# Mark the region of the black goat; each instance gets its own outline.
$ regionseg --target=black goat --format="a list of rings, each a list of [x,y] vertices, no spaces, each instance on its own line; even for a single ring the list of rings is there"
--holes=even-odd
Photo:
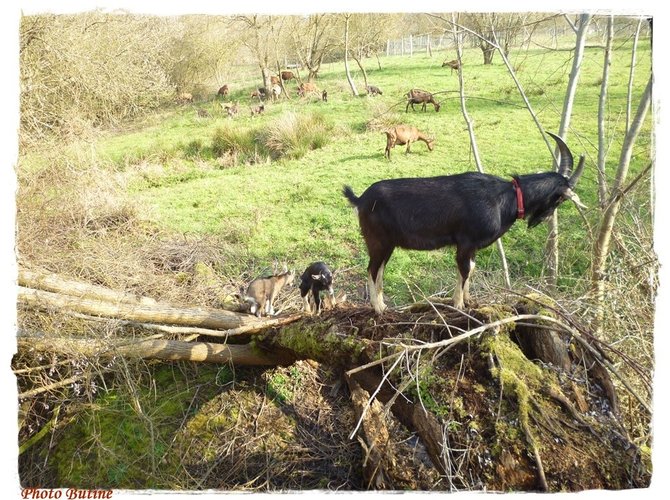
[[[312,313],[308,295],[311,290],[314,299],[316,315],[321,312],[321,301],[320,292],[327,290],[330,296],[330,300],[333,306],[335,303],[335,299],[332,285],[333,279],[332,273],[328,267],[324,262],[319,261],[310,264],[301,276],[300,293],[303,299],[306,311]]]
[[[584,160],[583,155],[575,172],[569,177],[573,164],[572,154],[560,137],[550,134],[557,142],[561,159],[558,172],[551,172],[514,176],[512,181],[486,174],[471,172],[447,176],[382,180],[372,185],[358,198],[349,186],[344,187],[343,194],[357,210],[362,234],[367,246],[369,256],[368,279],[371,304],[380,315],[386,307],[383,300],[383,271],[395,247],[419,250],[431,250],[450,245],[456,245],[456,260],[459,272],[454,297],[454,306],[462,310],[469,297],[469,276],[474,267],[474,259],[477,251],[490,245],[505,233],[517,219],[527,217],[528,227],[532,228],[550,216],[561,203],[568,199],[583,207],[573,190],[583,170]]]

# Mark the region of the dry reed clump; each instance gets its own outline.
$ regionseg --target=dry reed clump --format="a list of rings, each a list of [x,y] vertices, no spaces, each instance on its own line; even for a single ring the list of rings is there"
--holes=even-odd
[[[238,288],[239,270],[245,266],[239,257],[231,254],[225,244],[213,237],[182,237],[166,234],[143,223],[138,209],[125,195],[124,178],[93,163],[66,157],[56,158],[46,166],[31,169],[19,167],[17,200],[17,255],[20,266],[36,268],[121,291],[126,291],[164,301],[184,304],[221,306],[221,301],[228,300],[233,288]],[[227,279],[223,273],[229,273],[235,278]]]
[[[308,151],[321,148],[328,142],[331,129],[324,116],[318,113],[300,114],[292,112],[286,112],[272,122],[262,131],[263,141],[266,147],[274,158],[284,157],[293,158],[302,158]]]

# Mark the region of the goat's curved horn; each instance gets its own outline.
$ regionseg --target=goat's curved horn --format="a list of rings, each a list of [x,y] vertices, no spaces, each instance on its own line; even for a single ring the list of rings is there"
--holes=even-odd
[[[556,141],[560,154],[560,163],[558,168],[558,172],[563,175],[567,177],[569,173],[572,169],[573,163],[573,158],[572,154],[570,150],[562,138],[550,132],[546,132]]]
[[[578,181],[583,171],[584,166],[585,162],[585,155],[580,155],[580,156],[577,168],[569,179],[569,187],[574,188]]]

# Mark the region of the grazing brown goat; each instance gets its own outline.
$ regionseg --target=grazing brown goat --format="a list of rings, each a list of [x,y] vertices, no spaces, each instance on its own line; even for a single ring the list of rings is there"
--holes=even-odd
[[[282,71],[281,74],[281,79],[286,82],[292,79],[295,79],[294,73],[290,71]]]
[[[461,65],[457,59],[449,61],[445,60],[442,65],[442,67],[450,67],[451,71],[453,74],[453,70],[457,70],[459,69]]]
[[[406,95],[408,101],[406,107],[406,113],[410,105],[414,111],[414,104],[422,104],[422,111],[426,111],[426,107],[427,103],[432,103],[434,106],[436,112],[438,112],[440,108],[440,104],[436,102],[432,94],[428,92],[422,90],[416,89],[411,89]]]
[[[229,88],[227,84],[224,84],[218,91],[217,95],[220,95],[225,97],[229,92]]]
[[[262,103],[257,106],[251,108],[251,116],[258,115],[259,115],[263,113],[265,108],[263,103]]]
[[[224,110],[228,115],[228,116],[232,118],[233,117],[239,113],[239,107],[237,101],[235,104],[231,105],[224,105],[222,102],[222,106]]]
[[[429,151],[432,151],[434,146],[434,139],[419,131],[416,127],[408,125],[399,125],[385,132],[387,138],[387,142],[385,152],[385,157],[390,160],[390,150],[397,144],[402,145],[406,145],[406,154],[410,152],[410,147],[412,142],[422,141],[426,143]]]
[[[300,84],[298,88],[297,92],[300,97],[304,97],[307,93],[315,93],[319,92],[315,84],[310,82],[305,82]]]

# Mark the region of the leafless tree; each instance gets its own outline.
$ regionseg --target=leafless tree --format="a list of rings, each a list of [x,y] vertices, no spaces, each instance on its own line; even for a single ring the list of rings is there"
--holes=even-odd
[[[599,225],[598,235],[594,247],[591,279],[592,285],[592,292],[595,297],[598,309],[596,323],[596,330],[600,329],[602,321],[602,304],[604,299],[607,258],[609,254],[611,240],[615,221],[622,203],[623,195],[626,191],[625,184],[635,143],[651,103],[653,77],[651,75],[639,104],[636,114],[625,136],[614,181],[609,191],[610,195],[607,201],[602,219]]]
[[[246,16],[235,16],[234,19],[242,28],[242,42],[252,53],[259,67],[264,87],[270,90],[271,86],[271,76],[270,65],[273,58],[272,50],[274,46],[275,41],[273,37],[275,30],[275,26],[276,18],[273,16],[254,14]]]
[[[346,76],[354,97],[359,95],[354,81],[351,75],[348,58],[349,50],[349,33],[350,21],[353,14],[342,14],[344,21],[344,60]]]
[[[598,162],[597,166],[598,176],[598,190],[600,206],[604,206],[605,200],[607,194],[606,190],[607,186],[605,167],[605,161],[607,153],[606,128],[606,107],[609,77],[612,55],[613,27],[613,22],[614,18],[611,14],[608,19],[606,34],[606,44],[604,56],[603,72],[599,102],[598,121]]]
[[[313,82],[317,77],[324,59],[334,48],[337,44],[338,38],[336,35],[336,22],[337,18],[335,14],[313,14],[303,18],[297,18],[293,19],[292,40],[293,49],[300,62],[308,71],[308,81]]]
[[[503,53],[508,57],[510,50],[516,39],[523,30],[524,24],[524,15],[513,13],[490,12],[488,13],[471,13],[464,16],[463,24],[479,36],[476,38],[476,42],[482,51],[485,65],[492,64],[493,57],[497,49],[486,41],[493,40],[495,32],[499,44]]]
[[[574,100],[582,64],[588,29],[592,15],[587,13],[579,15],[579,22],[576,26],[571,23],[576,33],[575,49],[573,56],[573,61],[565,96],[558,135],[566,140],[570,125]],[[549,285],[554,285],[557,283],[559,259],[558,236],[558,215],[555,211],[548,221],[549,233],[545,250],[546,260],[547,278]],[[566,15],[566,20],[570,21]]]
[[[461,62],[462,58],[462,40],[463,32],[458,27],[459,25],[458,14],[452,13],[452,31],[457,52],[457,58],[459,62],[458,76],[459,78],[459,92],[461,108],[462,113],[467,126],[470,139],[471,146],[477,169],[480,172],[484,172],[478,149],[473,125],[466,108],[463,75]],[[506,284],[509,288],[511,285],[508,266],[503,245],[501,239],[497,239],[496,243],[501,259]]]

